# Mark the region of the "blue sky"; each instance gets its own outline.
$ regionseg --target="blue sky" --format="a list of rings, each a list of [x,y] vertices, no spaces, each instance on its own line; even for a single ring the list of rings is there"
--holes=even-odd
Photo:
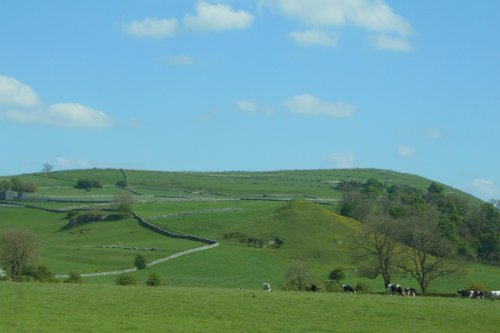
[[[500,37],[500,2],[496,0],[467,1],[441,0],[404,1],[400,0],[158,0],[126,1],[5,0],[0,3],[0,131],[3,140],[0,176],[40,171],[44,163],[51,163],[55,170],[96,167],[116,167],[171,171],[203,171],[350,168],[381,168],[421,175],[456,187],[487,200],[500,197],[500,157],[497,147],[500,142]]]

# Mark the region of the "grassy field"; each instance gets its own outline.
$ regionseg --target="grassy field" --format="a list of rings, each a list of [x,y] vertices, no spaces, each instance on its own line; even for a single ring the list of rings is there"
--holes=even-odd
[[[353,295],[330,293],[269,292],[259,290],[235,289],[160,287],[128,287],[89,285],[18,283],[2,282],[0,286],[1,332],[200,332],[403,332],[498,332],[500,325],[500,302],[449,298],[419,297],[400,297],[380,295]]]

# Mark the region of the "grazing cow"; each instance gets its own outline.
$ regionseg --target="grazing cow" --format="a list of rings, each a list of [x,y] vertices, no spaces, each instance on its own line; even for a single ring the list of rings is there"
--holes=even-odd
[[[271,292],[269,291],[272,291],[271,286],[268,282],[264,282],[266,283],[263,283],[263,290]]]
[[[341,286],[344,292],[349,292],[347,293],[355,294],[357,293],[354,288],[350,285],[343,285]]]
[[[414,288],[407,288],[409,287],[405,288],[404,292],[406,296],[416,296],[416,289]]]
[[[463,298],[472,298],[474,292],[469,290],[465,290],[459,289],[461,290],[457,290],[457,296]]]
[[[388,295],[392,295],[396,294],[399,295],[404,296],[404,292],[402,287],[400,285],[391,283],[387,285],[386,291]]]
[[[489,294],[490,299],[499,299],[500,297],[500,291],[491,291]]]
[[[471,291],[471,294],[469,298],[484,299],[486,295],[486,293],[481,291]]]

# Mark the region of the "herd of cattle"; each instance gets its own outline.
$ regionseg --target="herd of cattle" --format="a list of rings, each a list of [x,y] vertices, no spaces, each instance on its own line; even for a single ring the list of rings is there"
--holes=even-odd
[[[457,296],[462,298],[477,299],[483,299],[487,298],[492,299],[500,299],[500,291],[485,292],[474,290],[461,290],[457,290]],[[400,284],[395,284],[389,283],[386,288],[386,293],[389,295],[414,296],[418,295],[415,288],[407,287],[403,288]],[[349,285],[341,285],[342,290],[347,293],[355,294],[357,293],[353,286]],[[272,291],[271,286],[267,281],[263,285],[263,290],[268,291]],[[312,285],[310,289],[311,291],[316,292],[317,290],[317,285]]]

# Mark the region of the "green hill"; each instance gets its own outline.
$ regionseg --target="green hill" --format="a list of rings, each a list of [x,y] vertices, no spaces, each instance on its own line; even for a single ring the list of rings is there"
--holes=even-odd
[[[133,266],[134,256],[138,253],[144,254],[149,261],[203,245],[193,241],[164,237],[140,226],[135,219],[89,223],[66,230],[61,229],[68,222],[67,211],[74,210],[95,212],[115,208],[113,197],[119,193],[132,193],[136,201],[134,211],[148,222],[175,233],[199,236],[217,241],[221,245],[207,251],[192,253],[134,273],[143,282],[152,273],[159,273],[170,285],[248,288],[260,288],[263,281],[267,281],[278,288],[282,285],[286,271],[294,262],[301,261],[319,281],[325,281],[333,268],[342,268],[346,273],[346,283],[365,282],[375,290],[381,290],[382,281],[358,277],[357,270],[363,263],[353,253],[352,238],[362,233],[364,227],[360,222],[339,215],[342,199],[340,184],[347,181],[365,182],[370,179],[377,179],[385,184],[402,184],[424,190],[433,182],[420,177],[383,170],[320,170],[302,171],[197,173],[189,172],[162,172],[108,169],[104,170],[80,170],[17,176],[24,181],[34,183],[39,191],[28,195],[27,199],[3,203],[0,207],[0,230],[9,227],[24,227],[34,230],[41,240],[41,262],[57,273],[64,274],[74,270],[83,273],[128,269]],[[482,282],[489,288],[496,288],[495,279],[500,272],[499,267],[476,264],[470,266],[470,273],[465,277],[442,280],[432,285],[431,291],[452,292],[473,282]],[[84,190],[75,188],[76,181],[86,178],[102,182],[102,188]],[[115,276],[86,277],[85,282],[100,283],[113,283]],[[447,192],[452,192],[472,204],[481,203],[478,199],[448,187]],[[119,181],[127,181],[126,190],[116,186]],[[159,251],[142,252],[144,248],[154,248]],[[13,206],[9,203],[31,206],[31,208]],[[413,283],[404,277],[398,277],[407,284]],[[138,248],[130,250],[124,247]],[[8,180],[14,177],[3,177]]]

